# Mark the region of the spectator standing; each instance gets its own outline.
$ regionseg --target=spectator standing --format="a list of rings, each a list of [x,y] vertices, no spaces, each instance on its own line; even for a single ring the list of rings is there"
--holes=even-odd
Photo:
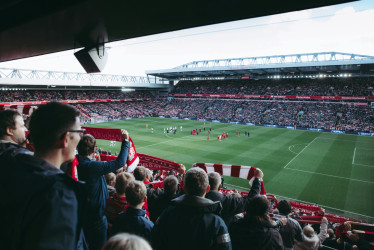
[[[142,208],[147,199],[146,192],[147,194],[146,188],[143,182],[137,181],[131,181],[127,186],[125,192],[127,200],[130,206],[126,210],[126,211],[117,216],[113,224],[112,233],[115,234],[122,232],[131,233],[143,237],[148,240],[150,240],[150,236],[154,225],[146,216],[146,211]]]
[[[164,193],[161,194],[155,199],[151,202],[149,202],[149,208],[150,218],[152,222],[156,222],[157,219],[161,214],[170,204],[171,200],[175,199],[177,196],[176,194],[178,190],[178,180],[175,176],[171,175],[167,176],[164,180]]]
[[[229,195],[225,195],[218,191],[222,188],[221,179],[222,181],[220,174],[216,172],[212,172],[208,174],[210,187],[210,191],[206,195],[205,197],[213,201],[220,201],[222,205],[223,209],[222,208],[221,216],[225,222],[228,227],[231,223],[231,222],[235,220],[235,215],[241,213],[245,211],[248,205],[250,199],[254,197],[255,195],[260,194],[261,188],[261,181],[263,177],[263,173],[260,169],[256,169],[254,176],[255,176],[251,189],[247,197],[236,197]]]
[[[320,229],[320,233],[317,235],[313,228],[311,226],[307,225],[303,228],[303,238],[304,238],[303,242],[300,242],[296,241],[294,247],[295,250],[301,250],[305,249],[312,250],[316,250],[320,247],[327,236],[327,224],[328,222],[326,218],[327,217],[323,217],[321,221]]]
[[[6,110],[0,112],[0,143],[2,144],[1,151],[7,148],[20,148],[17,146],[23,146],[26,142],[26,137],[25,132],[26,134],[27,129],[23,120],[22,116],[17,111],[13,110]],[[4,145],[5,142],[8,145]]]
[[[30,122],[30,133],[34,146],[35,152],[34,157],[16,145],[24,141],[24,129],[21,120],[16,121],[16,128],[6,128],[8,137],[17,134],[19,141],[12,139],[14,146],[0,151],[0,159],[2,166],[2,174],[0,178],[1,188],[1,228],[0,249],[87,249],[82,231],[82,208],[85,202],[84,188],[82,184],[72,179],[61,171],[60,167],[63,163],[72,161],[75,156],[75,149],[84,131],[80,128],[79,111],[70,105],[52,102],[41,106],[32,114]],[[21,116],[15,115],[16,120]],[[8,143],[1,143],[2,147]],[[16,177],[17,183],[13,182]]]
[[[127,186],[131,181],[135,180],[132,174],[126,172],[118,175],[117,176],[115,187],[116,191],[113,196],[111,196],[107,199],[106,206],[106,214],[108,221],[108,223],[113,224],[115,218],[122,212],[124,212],[129,205],[126,199],[125,190]]]
[[[230,233],[232,241],[233,250],[268,249],[284,249],[282,238],[278,230],[276,225],[274,225],[268,215],[269,207],[270,203],[265,196],[257,195],[249,202],[244,218],[232,223],[230,226]]]
[[[290,203],[286,200],[281,200],[278,204],[277,208],[278,210],[280,215],[286,217],[287,219],[287,224],[280,228],[280,234],[281,234],[285,249],[288,250],[292,250],[294,245],[294,241],[295,239],[300,242],[302,242],[303,238],[302,229],[299,223],[295,219],[291,218],[288,216],[291,212],[291,207]]]
[[[107,185],[108,192],[109,196],[114,196],[112,195],[116,192],[115,191],[116,175],[113,173],[111,172],[107,174],[106,173],[105,178]]]
[[[172,204],[163,212],[156,223],[152,237],[153,247],[156,249],[165,250],[178,248],[182,250],[187,249],[205,250],[214,249],[231,249],[230,237],[226,226],[219,214],[221,210],[221,206],[220,202],[214,202],[208,199],[204,198],[210,188],[207,174],[201,168],[191,168],[186,173],[184,179],[184,186],[186,194],[172,200]]]
[[[143,208],[147,209],[146,210],[147,216],[149,216],[149,210],[148,203],[151,202],[159,196],[164,191],[159,188],[153,189],[153,188],[152,184],[148,181],[152,178],[152,172],[150,171],[146,168],[142,166],[137,166],[134,170],[133,175],[134,173],[135,180],[143,182],[146,186],[147,190],[147,200],[145,203]]]
[[[105,215],[106,200],[108,197],[108,191],[106,182],[104,175],[108,173],[113,172],[125,165],[128,156],[129,146],[129,136],[127,131],[122,129],[121,132],[122,143],[120,153],[116,160],[112,161],[102,162],[92,160],[96,143],[95,138],[91,135],[87,134],[83,136],[78,145],[78,152],[79,156],[77,157],[79,164],[77,167],[79,179],[85,181],[87,190],[88,190],[89,200],[86,210],[86,217],[84,225],[84,229],[90,249],[101,249],[107,238],[107,219]]]

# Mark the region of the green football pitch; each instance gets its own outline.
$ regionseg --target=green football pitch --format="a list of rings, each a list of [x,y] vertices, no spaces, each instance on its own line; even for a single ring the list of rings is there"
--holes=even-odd
[[[162,158],[184,164],[189,169],[195,162],[244,165],[259,168],[264,171],[264,182],[266,191],[277,196],[278,200],[282,198],[303,202],[317,204],[323,207],[328,211],[348,217],[362,219],[370,222],[374,222],[374,138],[362,136],[326,133],[253,126],[205,122],[206,131],[204,131],[204,122],[180,120],[163,118],[140,118],[135,119],[93,124],[87,126],[107,128],[122,128],[128,130],[138,152]],[[225,186],[242,190],[248,190],[250,186],[247,181],[239,178],[225,177]],[[110,147],[108,141],[98,140],[98,146],[114,152],[119,151],[119,143],[114,147]],[[177,127],[177,134],[163,132],[165,127]],[[223,132],[227,132],[230,136],[222,141],[217,141],[217,136]],[[191,129],[203,129],[199,135],[191,135]],[[210,140],[207,141],[208,129],[212,128]],[[244,131],[250,131],[250,137],[244,135]],[[236,131],[241,131],[240,137],[236,135]],[[183,131],[179,130],[182,125]]]

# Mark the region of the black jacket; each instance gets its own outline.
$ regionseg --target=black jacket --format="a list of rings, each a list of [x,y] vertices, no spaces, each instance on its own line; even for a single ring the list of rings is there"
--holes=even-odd
[[[1,220],[0,249],[49,249],[86,249],[80,217],[85,203],[85,194],[81,183],[75,181],[53,165],[39,158],[33,157],[31,152],[17,145],[10,143],[0,143],[0,160],[1,164],[0,191],[1,197],[0,202]]]
[[[248,196],[244,197],[234,197],[230,195],[225,195],[220,192],[216,191],[211,191],[207,193],[205,197],[213,201],[220,201],[222,204],[222,209],[221,216],[225,222],[228,227],[235,219],[235,215],[244,212],[246,209],[250,199],[254,197],[255,195],[260,194],[261,188],[261,183],[259,179],[255,178]]]
[[[264,222],[260,224],[257,224],[247,217],[244,218],[232,223],[230,226],[229,230],[232,242],[233,250],[273,250],[284,249],[282,239],[280,234],[278,230],[272,225],[268,222]]]
[[[231,243],[227,228],[222,218],[218,215],[221,209],[221,204],[201,197],[190,195],[182,195],[172,201],[172,206],[170,206],[161,214],[153,230],[152,237],[152,244],[155,250],[169,250],[173,249],[184,250],[211,250],[231,249]]]
[[[148,199],[148,207],[151,221],[156,222],[156,221],[163,211],[170,205],[172,200],[178,197],[176,194],[163,193],[161,193],[157,198],[153,199],[152,200]]]

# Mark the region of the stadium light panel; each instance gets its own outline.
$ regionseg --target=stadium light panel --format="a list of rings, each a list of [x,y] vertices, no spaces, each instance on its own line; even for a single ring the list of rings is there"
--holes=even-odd
[[[135,89],[127,88],[122,88],[121,91],[124,92],[131,92],[135,91]]]

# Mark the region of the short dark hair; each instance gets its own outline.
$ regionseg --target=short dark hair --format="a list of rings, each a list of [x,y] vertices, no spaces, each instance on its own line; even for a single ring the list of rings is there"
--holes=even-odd
[[[6,131],[7,128],[16,129],[16,125],[15,120],[16,120],[16,116],[21,116],[21,115],[18,111],[12,109],[8,110],[0,111],[0,138],[1,138],[6,135],[7,132]]]
[[[136,206],[142,203],[143,202],[145,197],[146,197],[147,191],[145,186],[143,182],[134,180],[136,181],[131,181],[127,186],[125,190],[126,199],[131,206]]]
[[[131,181],[135,180],[134,176],[132,174],[125,172],[124,173],[118,174],[116,177],[116,181],[115,188],[117,193],[123,195],[121,194],[125,194],[125,191],[127,186]]]
[[[145,167],[141,166],[137,166],[134,170],[133,172],[135,179],[135,180],[140,181],[144,181],[146,179],[147,175],[147,169]]]
[[[246,216],[253,219],[256,223],[260,223],[265,220],[269,221],[269,217],[267,215],[270,205],[270,201],[265,197],[267,196],[259,195],[255,195],[249,202],[246,211]]]
[[[31,138],[36,151],[48,151],[48,149],[52,148],[58,139],[73,126],[76,121],[76,118],[79,117],[80,113],[76,108],[70,105],[57,102],[52,102],[39,106],[33,113],[30,120],[29,127]]]
[[[178,189],[178,180],[175,176],[171,175],[165,178],[163,184],[164,182],[164,189],[165,193],[171,194],[175,194]]]
[[[281,200],[278,204],[277,208],[280,214],[287,215],[290,213],[291,213],[291,207],[290,203],[286,200]]]
[[[218,188],[222,181],[220,174],[216,172],[212,172],[208,174],[209,182],[209,184],[212,190],[214,190],[218,189]]]
[[[84,134],[80,140],[77,147],[78,150],[78,154],[82,156],[86,156],[92,154],[94,151],[96,144],[96,140],[92,135],[88,134]]]
[[[184,185],[186,190],[189,195],[202,196],[204,195],[209,184],[208,177],[208,176],[204,170],[200,168],[196,167],[194,168],[190,168],[186,173],[184,177]]]

